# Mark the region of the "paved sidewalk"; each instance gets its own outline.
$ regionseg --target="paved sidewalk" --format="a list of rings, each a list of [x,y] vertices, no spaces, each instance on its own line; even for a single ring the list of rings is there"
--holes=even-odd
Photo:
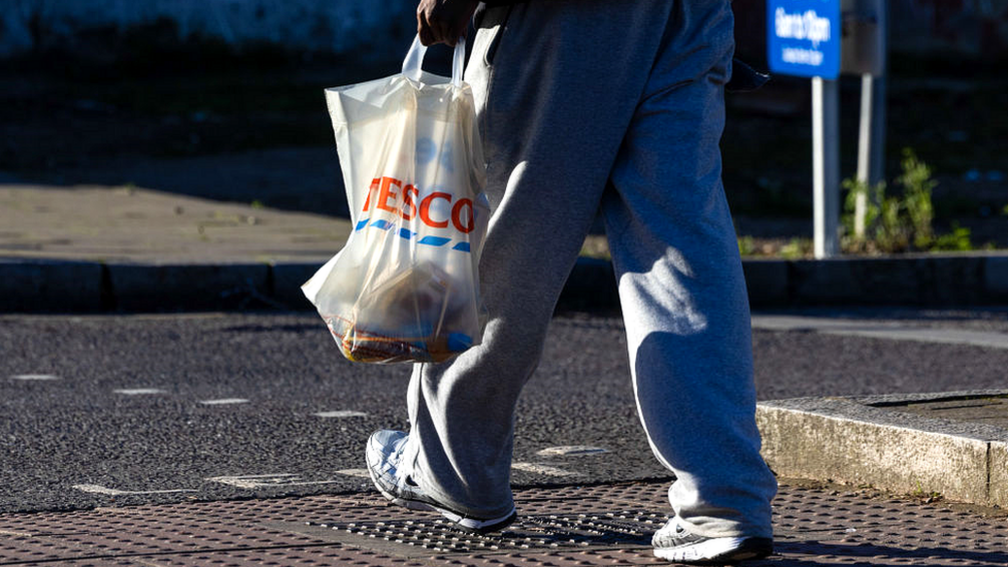
[[[316,269],[341,248],[351,228],[348,219],[209,200],[130,187],[91,186],[67,188],[33,185],[0,184],[0,312],[127,312],[249,309],[310,309],[298,288]],[[822,261],[751,259],[743,260],[752,305],[757,308],[856,304],[936,306],[1008,303],[1008,254],[979,253],[868,258],[840,258]],[[563,308],[581,310],[613,310],[618,305],[612,267],[606,260],[580,259],[560,301]]]
[[[311,306],[300,292],[300,285],[342,247],[351,229],[347,219],[302,213],[295,213],[128,187],[85,186],[66,189],[31,185],[0,185],[0,312],[133,312],[256,309],[309,310]]]
[[[668,509],[665,482],[521,489],[515,493],[520,520],[497,536],[476,536],[453,531],[434,513],[411,512],[389,505],[375,493],[285,499],[205,502],[122,508],[109,507],[83,512],[0,515],[0,565],[135,566],[366,565],[434,566],[445,565],[502,565],[534,566],[667,564],[651,555],[650,534],[664,523]],[[790,566],[831,565],[1003,566],[1008,563],[1008,522],[1005,517],[949,507],[940,502],[888,498],[870,493],[841,492],[828,488],[783,485],[775,503],[776,555],[747,565]]]
[[[0,185],[0,258],[65,260],[111,263],[158,264],[237,264],[295,261],[323,263],[342,247],[350,231],[349,220],[327,216],[290,212],[129,187],[93,186],[70,188],[28,185]]]

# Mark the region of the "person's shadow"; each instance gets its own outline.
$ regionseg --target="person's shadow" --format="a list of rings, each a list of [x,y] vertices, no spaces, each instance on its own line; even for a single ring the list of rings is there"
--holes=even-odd
[[[964,550],[935,547],[920,547],[902,548],[868,543],[852,544],[821,543],[813,541],[790,542],[778,540],[775,544],[775,554],[765,560],[745,562],[744,566],[794,566],[841,565],[859,567],[873,567],[881,565],[911,565],[916,566],[971,565],[998,567],[1008,566],[1008,548]]]

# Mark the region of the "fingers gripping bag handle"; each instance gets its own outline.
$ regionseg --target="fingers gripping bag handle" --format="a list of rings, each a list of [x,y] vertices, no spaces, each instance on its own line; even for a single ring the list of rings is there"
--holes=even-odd
[[[325,90],[351,215],[350,234],[343,248],[301,288],[316,307],[346,358],[362,362],[446,361],[480,342],[486,319],[479,293],[478,265],[490,213],[484,190],[486,176],[471,90],[462,80],[465,48],[463,39],[455,47],[452,78],[425,73],[420,67],[427,50],[416,38],[407,53],[400,74],[362,83]]]

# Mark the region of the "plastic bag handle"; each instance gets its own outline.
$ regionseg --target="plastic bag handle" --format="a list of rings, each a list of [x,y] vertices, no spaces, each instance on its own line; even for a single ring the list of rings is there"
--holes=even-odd
[[[463,82],[465,67],[466,38],[462,35],[457,41],[454,51],[452,71],[452,81],[454,86],[461,87]]]
[[[420,42],[419,35],[417,35],[414,40],[403,62],[402,71],[402,75],[419,82],[421,78],[422,71],[421,66],[423,59],[427,51],[427,47]],[[465,36],[459,38],[454,49],[454,53],[452,69],[452,84],[457,87],[461,87],[463,80],[465,61]]]

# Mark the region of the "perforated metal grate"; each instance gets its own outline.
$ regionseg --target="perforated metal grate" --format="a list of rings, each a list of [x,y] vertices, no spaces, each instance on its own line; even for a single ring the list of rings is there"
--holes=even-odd
[[[499,534],[482,536],[460,532],[441,520],[425,521],[407,520],[403,521],[324,524],[308,524],[312,526],[332,528],[332,540],[351,545],[374,547],[373,539],[416,548],[405,552],[411,555],[437,553],[458,553],[462,554],[498,552],[554,551],[558,549],[580,549],[596,546],[649,546],[651,534],[661,526],[667,518],[663,513],[639,514],[629,510],[604,514],[559,514],[526,516]]]
[[[607,486],[518,490],[516,502],[521,519],[500,535],[478,536],[455,531],[435,514],[411,512],[390,505],[375,494],[181,504],[99,509],[86,512],[0,515],[0,565],[54,564],[67,565],[247,566],[394,565],[419,566],[450,565],[637,565],[663,563],[651,554],[649,536],[666,520],[665,482]],[[986,516],[934,504],[825,490],[784,486],[775,502],[776,556],[750,565],[935,565],[1008,566],[1008,518]]]

